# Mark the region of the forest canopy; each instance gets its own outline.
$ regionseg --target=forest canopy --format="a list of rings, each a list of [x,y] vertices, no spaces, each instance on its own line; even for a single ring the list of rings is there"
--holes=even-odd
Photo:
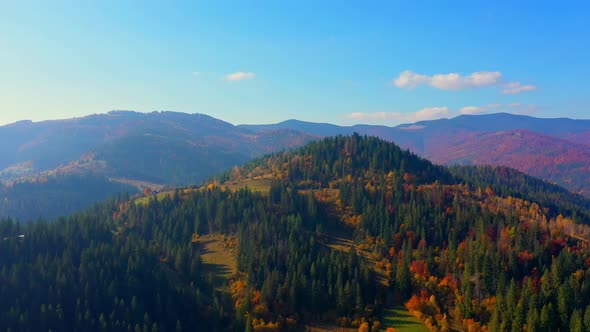
[[[328,138],[294,150],[272,154],[231,170],[202,187],[178,189],[140,200],[121,198],[108,200],[83,212],[51,222],[41,221],[25,224],[6,219],[0,223],[0,329],[4,331],[190,331],[194,330],[267,331],[301,330],[314,323],[373,330],[387,328],[383,315],[386,309],[403,305],[432,331],[469,330],[509,331],[578,330],[590,327],[589,230],[582,217],[588,213],[585,202],[508,170],[505,180],[495,180],[496,169],[449,170],[376,138],[355,135]],[[236,271],[227,272],[219,262],[209,261],[213,245],[233,263]],[[519,196],[509,189],[518,188]]]

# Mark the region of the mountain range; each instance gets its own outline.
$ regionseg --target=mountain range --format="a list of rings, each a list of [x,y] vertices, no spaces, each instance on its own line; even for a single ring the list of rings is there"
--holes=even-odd
[[[23,121],[0,127],[0,179],[4,183],[0,190],[0,216],[9,216],[20,219],[51,218],[67,214],[123,191],[134,193],[145,188],[158,189],[166,186],[195,184],[221,171],[265,153],[296,146],[314,139],[312,136],[287,129],[265,131],[257,133],[202,114],[189,114],[173,112],[156,112],[145,114],[128,111],[114,111],[109,113],[70,119],[38,122]],[[45,204],[48,192],[53,192],[51,204]]]
[[[145,114],[128,111],[114,111],[107,114],[95,115],[72,119],[38,122],[23,121],[0,127],[0,178],[8,181],[49,171],[60,172],[90,171],[111,177],[142,181],[157,184],[184,184],[200,182],[209,175],[267,152],[299,145],[311,139],[308,135],[297,133],[287,129],[254,133],[206,115],[169,112],[157,112]]]
[[[121,191],[135,192],[144,188],[159,189],[168,186],[198,184],[208,177],[266,153],[292,148],[322,137],[357,133],[384,139],[440,164],[507,166],[562,186],[575,193],[590,196],[590,126],[590,120],[546,119],[504,113],[483,115],[464,115],[453,118],[419,122],[392,127],[373,125],[341,126],[292,120],[266,125],[234,125],[206,115],[171,112],[140,113],[129,111],[114,111],[109,113],[70,119],[38,122],[22,121],[0,127],[0,179],[3,183],[0,193],[0,216],[10,216],[22,219],[32,219],[40,216],[53,217],[69,213]],[[34,194],[42,192],[55,192],[54,198],[65,192],[68,198],[54,199],[54,209],[42,203],[37,209],[34,202],[44,200]],[[102,189],[92,195],[88,193],[86,182]],[[71,197],[77,197],[76,204],[72,203]]]
[[[560,185],[572,191],[586,196],[590,195],[590,147],[590,120],[576,120],[564,118],[554,119],[547,119],[503,113],[479,115],[463,115],[450,119],[424,121],[392,127],[367,125],[339,126],[290,120],[276,124],[266,125],[245,125],[241,127],[260,132],[268,130],[291,129],[317,136],[348,135],[354,132],[371,136],[376,136],[395,143],[436,163],[448,165],[486,165],[507,166]]]

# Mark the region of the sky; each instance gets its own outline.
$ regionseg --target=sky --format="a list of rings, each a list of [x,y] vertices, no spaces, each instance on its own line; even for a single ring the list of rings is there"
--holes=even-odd
[[[0,1],[0,125],[26,119],[37,121],[75,117],[118,110],[148,112],[165,110],[207,114],[235,124],[250,123],[273,123],[289,119],[340,124],[368,123],[389,125],[468,114],[506,112],[544,117],[589,118],[590,90],[590,5],[582,1],[468,1],[462,2],[418,1],[34,1]]]

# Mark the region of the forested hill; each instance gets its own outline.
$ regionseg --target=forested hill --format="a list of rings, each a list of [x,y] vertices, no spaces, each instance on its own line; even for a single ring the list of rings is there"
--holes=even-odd
[[[331,182],[339,182],[345,179],[363,177],[368,173],[378,176],[383,176],[391,172],[407,176],[406,181],[413,184],[432,183],[436,181],[447,183],[451,183],[453,178],[449,171],[444,167],[436,165],[392,143],[374,137],[364,136],[355,133],[351,136],[341,136],[329,137],[322,140],[309,143],[304,146],[293,150],[276,153],[254,160],[240,169],[236,168],[224,176],[221,180],[233,179],[244,180],[242,173],[247,173],[247,177],[271,176],[281,179],[287,179],[286,183],[303,181],[315,187],[329,186]],[[241,174],[236,174],[236,169]]]
[[[16,182],[9,185],[0,184],[0,217],[9,216],[22,222],[26,222],[40,218],[52,220],[61,216],[70,214],[93,205],[100,201],[105,200],[113,196],[127,194],[132,195],[137,193],[137,187],[117,182],[111,181],[107,177],[91,174],[58,174],[51,176],[40,177],[34,182],[28,181]]]
[[[0,327],[0,331],[295,331],[318,325],[327,330],[343,327],[371,331],[400,328],[407,320],[398,314],[403,307],[431,331],[533,331],[580,330],[590,327],[589,227],[575,224],[570,215],[552,215],[542,204],[494,191],[491,185],[470,185],[453,177],[451,172],[379,139],[355,135],[325,139],[293,151],[269,155],[245,166],[238,167],[201,188],[184,188],[131,201],[111,200],[85,212],[48,224],[42,222],[22,225],[9,221],[0,222]]]
[[[560,214],[576,216],[578,221],[590,224],[590,200],[578,194],[573,193],[559,186],[531,176],[512,168],[496,166],[453,166],[449,168],[434,164],[419,156],[392,143],[368,136],[361,136],[356,133],[351,136],[336,136],[309,143],[302,147],[265,156],[256,159],[240,168],[236,167],[220,176],[220,181],[248,183],[248,179],[267,177],[282,179],[289,185],[309,187],[334,187],[343,180],[359,179],[371,174],[375,176],[399,174],[411,185],[427,184],[436,182],[444,184],[465,184],[473,188],[489,188],[504,197],[510,196],[539,203],[548,210],[549,215],[554,217]]]
[[[573,216],[577,221],[590,224],[590,200],[583,196],[571,192],[562,187],[528,175],[517,170],[506,167],[494,166],[452,166],[449,171],[458,179],[456,180],[482,188],[489,186],[497,193],[502,196],[511,196],[541,203],[546,208],[547,208],[552,216],[556,216],[560,214]]]
[[[573,192],[590,197],[590,180],[587,175],[590,171],[590,120],[577,120],[562,118],[548,119],[504,113],[494,114],[462,115],[449,119],[430,120],[390,127],[379,125],[367,125],[341,126],[292,120],[270,125],[246,125],[240,126],[255,131],[274,129],[291,129],[321,137],[343,134],[349,135],[355,132],[372,136],[376,136],[395,143],[437,163],[445,165],[484,165],[507,166],[560,185]]]

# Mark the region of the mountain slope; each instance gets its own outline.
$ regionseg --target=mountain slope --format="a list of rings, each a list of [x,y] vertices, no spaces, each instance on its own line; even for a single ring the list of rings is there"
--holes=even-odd
[[[3,216],[9,216],[20,221],[35,220],[39,218],[52,219],[78,211],[113,196],[117,193],[124,193],[133,194],[137,193],[137,189],[130,185],[112,181],[102,176],[74,174],[70,175],[60,175],[37,179],[41,182],[31,182],[27,181],[14,183],[8,186],[0,186],[0,210]]]
[[[572,193],[564,188],[530,176],[517,170],[499,166],[452,166],[450,170],[457,180],[463,183],[480,188],[485,188],[489,187],[492,191],[503,197],[511,196],[517,198],[529,201],[537,202],[548,210],[546,212],[549,217],[557,217],[558,215],[571,216],[578,222],[590,224],[590,200],[580,195]]]
[[[146,186],[157,188],[168,185],[184,185],[199,183],[209,176],[265,153],[300,145],[315,137],[286,129],[254,133],[206,115],[169,112],[155,112],[147,114],[124,111],[115,111],[111,113],[64,120],[37,122],[24,121],[0,127],[0,151],[4,153],[0,159],[0,179],[4,181],[2,192],[11,197],[0,206],[0,216],[10,216],[23,220],[39,217],[39,213],[48,217],[68,214],[74,211],[73,207],[84,207],[79,204],[69,204],[59,199],[59,192],[52,196],[59,201],[51,203],[42,201],[28,212],[20,207],[31,201],[25,192],[10,189],[14,183],[28,183],[30,191],[47,192],[50,187],[45,179],[59,178],[58,182],[69,176],[77,177],[71,181],[79,183],[78,196],[85,197],[88,204],[94,202],[91,197],[105,198],[122,190],[133,192]],[[98,195],[85,195],[86,188],[94,182],[83,183],[79,178],[93,178],[100,177],[105,186],[97,186],[104,191]],[[119,185],[106,185],[113,181],[137,185],[137,189]]]
[[[460,129],[479,132],[489,132],[513,130],[521,129],[540,133],[555,137],[562,135],[587,131],[590,127],[590,120],[577,120],[566,118],[540,118],[524,115],[518,115],[507,113],[495,113],[493,114],[471,115],[461,115],[451,119],[444,119],[418,122],[414,125],[423,125],[430,128],[439,130]]]
[[[201,114],[190,114],[171,112],[155,112],[147,114],[125,111],[114,111],[109,113],[65,120],[48,121],[35,123],[26,121],[0,127],[0,137],[5,139],[0,142],[0,151],[5,152],[0,162],[1,175],[8,180],[13,178],[20,165],[26,165],[30,174],[51,170],[79,160],[84,154],[91,155],[93,159],[107,161],[108,174],[119,177],[130,170],[124,165],[125,171],[118,170],[119,162],[130,163],[134,160],[126,160],[126,155],[136,159],[145,148],[146,159],[134,166],[140,170],[144,166],[151,166],[154,157],[159,159],[185,153],[195,155],[195,150],[210,151],[219,150],[219,155],[213,160],[203,155],[203,163],[213,162],[212,168],[219,172],[219,164],[225,163],[224,156],[228,158],[227,164],[233,165],[237,161],[242,162],[260,154],[295,145],[308,141],[311,137],[284,130],[257,134],[236,127],[226,122]],[[163,184],[173,183],[174,179],[165,174],[160,174]],[[207,170],[197,181],[212,174]],[[273,141],[274,146],[261,143]],[[151,171],[150,176],[158,175]]]
[[[42,187],[46,177],[68,175],[102,177],[104,182],[116,181],[134,185],[141,190],[145,187],[160,188],[166,185],[182,185],[198,183],[207,177],[265,153],[297,146],[321,136],[358,133],[378,136],[437,162],[447,164],[481,164],[506,165],[561,185],[574,192],[590,195],[590,186],[588,177],[590,120],[544,119],[506,114],[495,114],[426,121],[394,127],[362,125],[347,127],[290,120],[274,125],[236,126],[205,115],[164,112],[145,114],[123,111],[116,111],[108,114],[36,123],[25,121],[0,127],[0,143],[0,177],[8,187],[14,182],[28,181]],[[36,211],[34,216],[25,214],[12,215],[20,219],[37,218]],[[73,210],[55,210],[47,215],[67,214]],[[12,202],[22,202],[25,197],[13,197]],[[117,194],[109,190],[101,196]],[[0,209],[0,215],[7,215],[7,210]]]
[[[407,176],[406,182],[415,184],[428,183],[438,180],[447,183],[451,181],[452,176],[444,167],[433,164],[429,161],[402,149],[396,145],[376,138],[354,134],[350,136],[340,136],[330,137],[317,141],[311,142],[302,147],[288,151],[273,154],[255,160],[244,166],[240,173],[251,178],[267,174],[281,174],[287,180],[295,180],[302,177],[316,185],[322,187],[328,186],[332,181],[338,181],[344,176],[362,177],[364,173],[388,173],[393,170],[397,170],[399,176]],[[228,173],[224,179],[233,175]],[[411,170],[412,174],[405,175]]]
[[[352,127],[347,127],[339,126],[327,123],[315,123],[291,119],[276,124],[262,125],[239,125],[238,127],[257,132],[281,129],[289,129],[307,133],[318,136],[331,136],[351,134],[355,131]]]
[[[553,190],[550,185],[529,187],[530,179],[523,180],[510,171],[504,171],[507,181],[491,181],[493,171],[481,178],[477,171],[458,176],[386,141],[357,135],[324,139],[295,150],[266,155],[242,167],[238,167],[204,187],[179,189],[135,201],[111,200],[75,216],[52,223],[18,225],[8,221],[0,222],[0,251],[0,297],[0,328],[13,330],[108,331],[145,330],[244,330],[289,331],[304,330],[310,325],[375,330],[400,327],[397,315],[400,304],[432,330],[565,330],[590,307],[590,274],[585,273],[590,256],[590,227],[574,223],[570,216],[550,214],[542,203],[505,194],[487,187],[519,181],[522,193],[541,199]],[[244,189],[256,181],[267,184],[256,192]],[[558,204],[572,194],[564,192]],[[227,272],[227,265],[238,271]]]
[[[524,172],[533,176],[544,178],[551,182],[558,183],[574,192],[589,195],[587,191],[590,186],[590,148],[563,140],[523,130],[516,130],[488,133],[475,133],[433,143],[425,157],[444,164],[506,165]]]
[[[406,124],[395,127],[360,125],[340,127],[332,125],[307,123],[296,121],[288,121],[276,125],[256,126],[243,126],[255,130],[266,130],[274,128],[288,128],[310,132],[319,136],[329,136],[335,133],[348,135],[352,132],[379,137],[395,143],[437,163],[446,164],[487,164],[511,167],[558,184],[574,192],[583,194],[590,197],[590,179],[587,175],[590,162],[590,120],[554,119],[544,119],[504,113],[480,115],[463,115],[450,119],[443,119]]]
[[[293,189],[304,195],[312,195],[317,201],[317,209],[323,211],[325,223],[315,224],[304,218],[303,223],[319,231],[323,240],[317,240],[330,248],[341,251],[356,250],[359,258],[368,262],[376,277],[375,282],[390,285],[388,289],[378,288],[381,294],[391,296],[389,300],[378,298],[382,310],[401,298],[410,312],[423,320],[431,330],[481,330],[485,327],[491,330],[523,329],[526,324],[534,330],[564,328],[577,313],[590,307],[588,301],[571,302],[562,306],[563,321],[547,320],[539,314],[556,298],[582,292],[575,299],[585,298],[588,276],[578,278],[590,254],[586,244],[590,239],[590,227],[576,224],[572,218],[589,223],[589,202],[560,188],[509,169],[474,170],[457,167],[453,172],[457,178],[447,178],[444,168],[429,170],[432,178],[420,176],[430,163],[403,151],[399,163],[393,162],[399,150],[393,145],[370,138],[354,136],[349,138],[329,138],[290,152],[273,155],[259,159],[224,178],[232,188],[246,187],[258,179],[274,178],[279,181],[268,188],[269,199],[279,204],[286,202],[282,195]],[[357,154],[365,157],[361,160],[342,162],[354,147],[358,147]],[[557,280],[567,282],[569,286],[549,286]],[[533,301],[524,309],[516,303],[529,303],[531,295]],[[522,315],[526,320],[514,319],[514,315]],[[572,206],[582,213],[570,212]],[[349,169],[340,165],[356,165]],[[573,264],[566,268],[566,261]]]

